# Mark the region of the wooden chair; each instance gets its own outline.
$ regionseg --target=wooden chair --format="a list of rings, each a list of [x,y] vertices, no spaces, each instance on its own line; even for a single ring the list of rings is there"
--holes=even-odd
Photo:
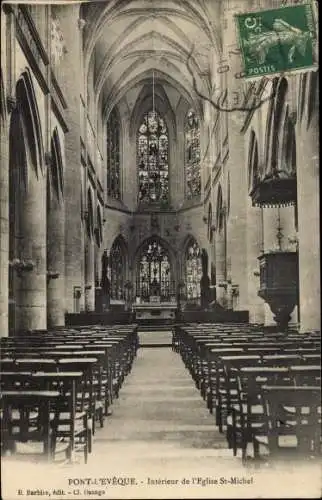
[[[262,393],[264,408],[264,421],[266,434],[257,435],[253,434],[253,446],[255,459],[260,457],[260,446],[267,450],[271,459],[279,458],[307,458],[321,456],[321,388],[316,386],[272,386],[264,385],[262,388]]]
[[[87,457],[90,450],[91,430],[88,425],[88,415],[86,411],[81,412],[77,411],[76,396],[79,387],[83,376],[83,372],[60,372],[56,371],[38,372],[1,372],[1,384],[2,390],[31,391],[35,390],[54,391],[59,391],[59,396],[51,410],[50,415],[50,425],[55,430],[53,442],[53,453],[57,450],[65,452],[65,459],[72,460],[74,456],[74,451],[84,451],[84,461],[87,462]],[[29,412],[24,414],[25,433],[28,438],[28,425],[31,427],[39,428],[41,422],[39,420],[41,416],[37,408],[29,406]],[[21,421],[21,412],[14,410],[11,413],[11,419],[13,426]]]
[[[50,417],[51,412],[55,407],[60,396],[59,391],[29,390],[20,390],[3,390],[1,393],[1,414],[2,454],[6,453],[15,454],[19,453],[18,444],[27,442],[30,446],[25,446],[25,452],[34,457],[41,457],[49,461],[53,460],[56,452],[57,452],[56,439],[57,426],[51,424]],[[30,421],[30,416],[31,412],[36,410],[38,416],[36,425]],[[58,450],[63,452],[67,445],[65,445]],[[15,413],[15,417],[13,420],[13,413]]]
[[[67,460],[74,461],[75,453],[81,451],[84,455],[84,460],[87,464],[88,453],[92,451],[92,435],[91,437],[92,430],[89,424],[89,413],[84,409],[80,410],[77,406],[77,395],[83,388],[84,375],[82,371],[62,371],[58,372],[38,372],[32,373],[32,381],[36,384],[51,389],[59,390],[60,396],[57,400],[56,404],[51,415],[52,418],[51,423],[55,428],[56,439],[55,441],[56,445],[63,442],[68,443],[68,447],[66,453]]]
[[[237,354],[233,355],[230,352],[229,356],[225,354],[220,356],[220,361],[219,370],[217,370],[216,393],[216,421],[220,432],[224,432],[224,427],[227,431],[228,420],[231,410],[232,404],[236,403],[238,397],[236,373],[232,368],[239,368],[243,366],[255,366],[260,362],[261,358],[257,355]],[[231,443],[228,430],[227,438],[229,443]]]
[[[237,448],[241,448],[242,454],[242,461],[246,460],[247,445],[252,442],[254,433],[260,434],[264,428],[264,410],[261,398],[261,389],[264,384],[292,384],[292,380],[290,376],[289,371],[286,367],[270,367],[257,365],[259,366],[243,366],[238,369],[234,368],[234,376],[236,377],[237,401],[230,405],[230,420],[228,420],[227,433],[227,440],[231,439],[231,445],[235,456],[237,453]]]

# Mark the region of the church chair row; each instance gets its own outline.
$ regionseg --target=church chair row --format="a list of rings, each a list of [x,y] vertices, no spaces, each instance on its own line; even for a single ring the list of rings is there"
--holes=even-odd
[[[38,358],[45,355],[51,358],[55,358],[64,356],[70,357],[71,355],[78,356],[98,356],[101,360],[103,375],[111,379],[114,386],[114,390],[116,398],[124,378],[130,371],[136,351],[133,346],[125,344],[119,339],[114,338],[107,341],[100,340],[89,344],[77,344],[70,342],[61,345],[51,346],[22,346],[18,345],[2,348],[2,357],[6,356],[14,359],[21,358]]]
[[[116,369],[118,365],[123,367],[124,363],[120,364],[119,359],[125,359],[126,373],[129,369],[138,347],[137,325],[128,325],[116,329],[103,328],[102,326],[99,330],[95,327],[93,330],[73,331],[71,335],[70,330],[44,333],[40,334],[35,333],[24,337],[16,337],[5,339],[1,344],[2,356],[11,345],[13,350],[17,350],[18,348],[22,351],[24,345],[26,351],[32,351],[37,346],[46,349],[51,346],[53,349],[68,350],[71,343],[75,343],[80,349],[88,344],[93,344],[93,349],[98,348],[98,344],[107,341],[113,343],[116,359]]]
[[[2,360],[2,379],[7,383],[1,388],[4,395],[3,404],[3,416],[7,422],[4,428],[15,429],[15,433],[6,432],[10,439],[4,439],[7,444],[22,437],[21,427],[25,435],[25,439],[35,437],[35,430],[32,426],[33,422],[29,421],[31,434],[26,433],[28,418],[25,413],[21,411],[21,403],[15,413],[22,426],[10,424],[8,405],[13,403],[12,397],[17,404],[29,397],[32,408],[40,410],[44,404],[48,411],[48,402],[43,394],[44,390],[54,392],[58,387],[60,396],[57,401],[49,401],[52,405],[56,403],[55,412],[60,416],[53,419],[53,411],[50,420],[51,424],[50,429],[51,442],[62,445],[59,440],[66,440],[69,444],[66,450],[67,456],[71,458],[75,448],[75,442],[83,448],[85,460],[92,447],[92,435],[95,431],[95,421],[99,420],[103,426],[103,416],[107,415],[113,397],[117,397],[124,378],[130,369],[136,350],[132,345],[126,349],[119,349],[122,338],[109,343],[100,341],[99,350],[93,351],[93,344],[83,344],[80,350],[78,344],[68,343],[68,349],[56,350],[50,346],[46,349],[34,345],[31,352],[28,348],[24,353],[22,348],[15,342],[17,352],[11,351],[11,357]],[[71,398],[75,404],[74,417],[73,412],[63,411],[68,403],[62,396]],[[75,388],[74,393],[66,383],[76,373],[81,373],[82,377],[78,380],[74,380]],[[55,446],[46,447],[47,456],[52,456]],[[40,381],[46,381],[45,387],[41,387]],[[48,430],[48,425],[40,428]],[[61,406],[64,399],[66,405]],[[35,391],[42,393],[36,395]],[[83,371],[79,372],[80,367]]]
[[[278,438],[282,438],[280,445],[286,444],[290,449],[300,448],[304,451],[301,443],[297,443],[295,439],[303,434],[302,424],[307,435],[314,441],[308,443],[307,453],[320,453],[320,443],[315,439],[321,423],[321,407],[317,403],[315,393],[320,389],[321,371],[319,366],[259,367],[236,367],[225,363],[219,386],[218,392],[219,396],[217,408],[220,410],[218,416],[218,424],[221,431],[225,428],[228,443],[236,456],[237,448],[241,448],[243,461],[246,457],[247,444],[252,443],[254,456],[258,456],[257,438],[262,435],[262,442],[267,445],[272,444],[268,440],[273,431]],[[279,397],[274,398],[280,391],[284,394],[283,404],[276,408],[275,404]],[[271,451],[272,455],[276,451],[275,447]]]
[[[97,361],[93,366],[93,382],[96,393],[96,401],[95,399],[97,420],[102,424],[103,420],[103,409],[106,416],[109,410],[109,405],[113,402],[113,398],[117,397],[125,376],[129,373],[133,360],[128,354],[118,357],[113,350],[113,344],[101,343],[98,349],[93,350],[91,346],[85,346],[80,350],[70,345],[68,350],[55,350],[34,348],[31,352],[28,349],[26,352],[18,348],[13,352],[7,353],[8,357],[1,360],[3,368],[13,364],[12,368],[17,367],[24,369],[35,369],[42,370],[50,368],[56,369],[59,364],[60,368],[63,362],[66,364],[70,362],[82,364],[83,359],[93,358]]]
[[[72,460],[77,451],[83,451],[85,463],[92,448],[93,392],[93,386],[91,382],[90,369],[93,360],[89,359],[83,366],[84,372],[79,370],[79,363],[76,367],[79,371],[71,371],[75,369],[75,363],[64,364],[61,371],[34,372],[30,371],[9,371],[1,373],[2,435],[2,453],[30,455],[38,455],[42,452],[49,461],[62,456],[64,460]]]
[[[236,454],[237,444],[242,450],[242,455],[245,459],[247,445],[251,440],[254,450],[254,454],[258,456],[259,442],[261,446],[266,443],[272,453],[272,442],[267,433],[272,424],[268,419],[273,415],[272,410],[274,403],[271,399],[270,394],[274,394],[273,388],[263,394],[262,387],[271,383],[276,387],[282,384],[290,390],[282,389],[288,397],[292,397],[292,391],[299,391],[303,394],[310,393],[302,387],[316,386],[320,381],[320,355],[317,345],[303,348],[301,353],[286,353],[288,345],[283,346],[284,351],[280,349],[280,341],[270,344],[273,354],[268,354],[261,342],[255,347],[253,337],[249,343],[249,336],[241,342],[239,336],[236,343],[225,346],[221,343],[220,348],[212,348],[212,341],[207,343],[209,335],[199,343],[195,342],[197,335],[193,337],[195,329],[191,328],[189,332],[179,332],[178,348],[186,365],[200,390],[210,411],[216,410],[216,422],[221,432],[226,432],[228,444]],[[306,448],[307,453],[320,451],[316,430],[320,422],[313,402],[309,413],[315,417],[309,421],[311,425],[303,425],[303,419],[296,421],[294,414],[295,410],[292,406],[291,418],[287,426],[287,432],[282,428],[279,432],[291,436],[296,443],[295,449],[304,450],[303,439],[299,435],[305,434],[304,442],[311,444]],[[246,375],[242,370],[249,370],[247,377],[252,378],[251,391],[249,386],[241,388]],[[261,442],[257,439],[254,431],[261,429]],[[254,416],[260,417],[258,422]],[[250,351],[250,346],[256,351]],[[260,405],[258,398],[262,398]],[[216,330],[213,324],[212,331]],[[251,398],[247,399],[250,394]]]
[[[230,334],[235,332],[239,333],[246,332],[246,333],[263,334],[269,336],[274,336],[283,337],[287,336],[287,338],[305,337],[314,338],[320,339],[320,330],[313,330],[301,333],[294,329],[290,329],[286,331],[279,331],[275,328],[265,327],[262,325],[239,323],[191,323],[183,325],[186,330],[191,329],[195,331],[207,332],[212,331],[221,332],[225,332]]]
[[[319,358],[320,348],[318,341],[312,341],[302,338],[296,342],[288,339],[274,339],[271,335],[268,339],[262,336],[245,335],[244,333],[226,338],[221,338],[217,334],[217,325],[212,325],[212,334],[201,335],[192,328],[181,328],[177,329],[174,335],[175,339],[175,350],[180,353],[185,363],[194,377],[200,378],[200,373],[204,367],[206,370],[210,357],[215,353],[224,353],[225,348],[226,354],[239,352],[242,353],[268,355],[281,355],[290,356],[295,354],[305,356],[312,360]],[[283,357],[280,357],[279,362],[283,364]],[[278,357],[276,356],[276,363]]]

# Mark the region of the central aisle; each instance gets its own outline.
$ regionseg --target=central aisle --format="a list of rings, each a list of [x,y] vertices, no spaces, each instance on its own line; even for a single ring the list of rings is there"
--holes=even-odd
[[[231,460],[231,451],[227,452],[225,438],[216,430],[214,416],[209,413],[188,372],[181,361],[180,356],[168,348],[153,348],[147,349],[141,348],[138,352],[132,371],[123,385],[121,390],[119,399],[115,401],[112,408],[113,414],[106,422],[106,428],[98,431],[95,446],[96,453],[108,450],[117,455],[121,455],[123,446],[126,453],[126,460],[134,460],[136,464],[142,461],[142,466],[163,463],[165,459],[174,461],[192,459],[202,459],[206,457],[219,457],[228,456]]]
[[[95,453],[91,458],[89,464],[91,468],[93,463],[101,469],[103,463],[110,474],[134,477],[140,484],[140,498],[171,498],[174,494],[195,497],[209,497],[209,492],[220,497],[220,490],[218,486],[211,485],[211,481],[223,477],[228,478],[232,475],[251,477],[241,465],[239,458],[234,458],[231,450],[227,449],[226,439],[216,429],[214,416],[210,414],[182,361],[179,355],[168,348],[140,348],[131,373],[122,386],[119,399],[113,403],[113,413],[106,422],[104,429],[99,429],[95,438]],[[123,495],[131,498],[131,493],[124,488]],[[165,479],[170,484],[164,484]],[[245,497],[248,491],[245,487]]]
[[[119,399],[115,401],[112,408],[113,414],[105,420],[103,429],[97,428],[94,438],[93,452],[89,457],[88,463],[75,463],[62,466],[33,464],[24,462],[20,464],[11,460],[1,468],[8,490],[4,496],[7,500],[17,500],[15,482],[8,479],[14,477],[24,477],[24,487],[39,488],[38,498],[42,500],[60,500],[64,498],[81,500],[96,499],[160,499],[183,498],[299,498],[303,496],[316,498],[313,493],[321,487],[313,482],[311,477],[322,478],[319,470],[313,475],[312,465],[298,464],[295,473],[291,464],[284,463],[282,472],[280,465],[256,470],[252,467],[243,468],[240,457],[233,457],[232,450],[228,449],[224,436],[216,429],[214,416],[209,413],[179,355],[167,347],[139,348],[131,371],[121,389]],[[51,489],[50,496],[45,492]],[[283,480],[276,480],[282,476]]]

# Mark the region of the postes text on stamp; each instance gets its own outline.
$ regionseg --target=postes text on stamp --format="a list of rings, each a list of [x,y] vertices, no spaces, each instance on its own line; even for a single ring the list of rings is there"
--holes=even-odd
[[[296,5],[269,10],[239,14],[235,16],[241,52],[244,66],[245,78],[250,78],[283,72],[289,72],[313,67],[315,63],[314,58],[314,50],[317,39],[312,4],[306,4]]]

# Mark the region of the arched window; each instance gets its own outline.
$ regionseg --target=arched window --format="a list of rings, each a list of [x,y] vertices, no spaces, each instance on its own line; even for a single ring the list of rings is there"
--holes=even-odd
[[[125,266],[125,255],[124,248],[120,240],[116,239],[112,246],[110,253],[111,280],[110,291],[110,295],[111,299],[118,300],[124,300]]]
[[[186,199],[192,199],[201,195],[201,183],[200,160],[200,129],[199,120],[196,114],[193,110],[190,110],[187,115],[185,123],[185,166],[186,188]]]
[[[120,176],[120,126],[116,110],[115,109],[111,112],[107,126],[107,195],[115,199],[121,199]]]
[[[166,301],[170,300],[170,296],[174,289],[171,280],[171,268],[169,255],[167,251],[162,245],[160,241],[156,238],[152,238],[145,244],[140,255],[138,264],[137,281],[137,295],[140,296],[143,301],[149,301],[151,296],[160,298],[160,301]]]
[[[139,185],[139,193],[138,198],[141,203],[167,202],[169,198],[169,177],[168,154],[168,147],[169,143],[167,126],[164,120],[159,114],[154,111],[150,111],[144,115],[138,130],[137,139],[137,154]]]
[[[202,275],[202,269],[201,252],[199,246],[195,240],[191,240],[187,247],[186,254],[185,264],[186,284],[186,290],[187,300],[195,299],[199,299],[201,294],[200,289],[200,282]]]

